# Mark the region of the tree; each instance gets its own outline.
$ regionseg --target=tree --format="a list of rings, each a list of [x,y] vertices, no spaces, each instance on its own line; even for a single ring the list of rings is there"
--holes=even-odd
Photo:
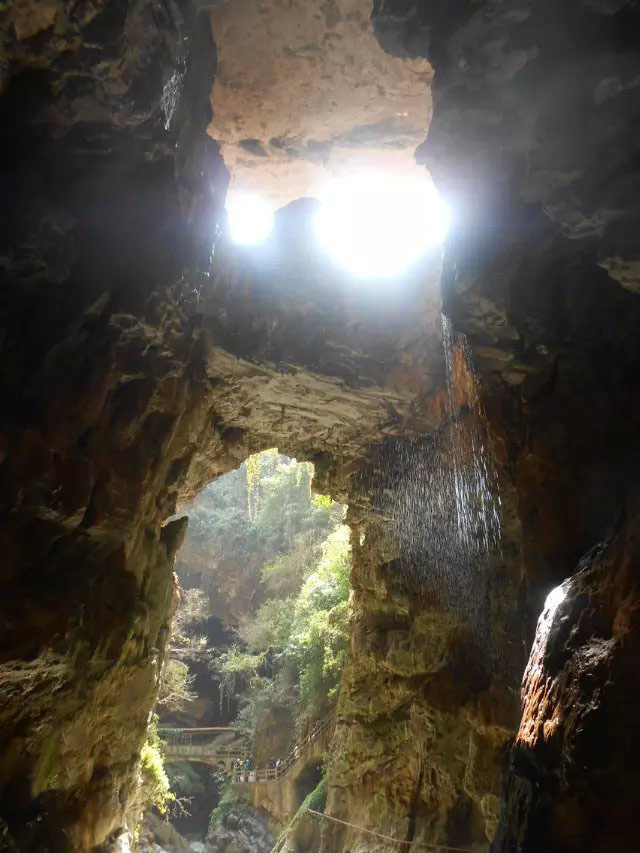
[[[160,692],[157,705],[162,709],[168,711],[178,711],[183,710],[185,706],[196,698],[196,694],[192,689],[194,677],[189,671],[189,667],[185,662],[169,657],[164,667]]]
[[[205,636],[197,630],[208,614],[208,606],[207,597],[201,589],[181,590],[179,605],[175,614],[169,643],[167,660],[163,671],[161,687],[158,700],[158,708],[171,712],[183,710],[187,704],[198,697],[192,686],[196,677],[190,672],[189,665],[199,659],[207,659],[210,654]]]

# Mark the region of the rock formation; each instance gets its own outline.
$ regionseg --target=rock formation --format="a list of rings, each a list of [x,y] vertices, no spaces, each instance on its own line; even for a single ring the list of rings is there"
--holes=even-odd
[[[359,289],[309,244],[307,204],[284,208],[269,252],[241,251],[219,240],[211,256],[229,176],[212,136],[210,96],[217,60],[206,4],[120,0],[81,2],[17,0],[0,10],[1,349],[0,504],[2,651],[0,722],[0,844],[21,851],[107,851],[134,821],[137,762],[158,684],[175,596],[171,566],[185,522],[166,522],[181,500],[258,449],[269,447],[315,462],[319,489],[350,505],[354,556],[352,653],[345,675],[330,771],[328,814],[404,839],[486,848],[499,822],[500,765],[509,735],[517,729],[517,687],[533,643],[524,689],[524,715],[508,761],[497,850],[631,851],[637,841],[637,760],[624,735],[637,722],[636,518],[627,501],[638,474],[638,244],[639,7],[636,0],[375,1],[372,24],[386,54],[417,61],[428,100],[426,62],[434,68],[434,119],[419,156],[458,215],[444,256],[444,310],[468,337],[502,493],[503,547],[481,566],[484,623],[428,576],[407,578],[378,493],[394,480],[400,446],[428,448],[451,428],[439,318],[438,261],[430,257],[385,292]],[[373,850],[366,837],[324,822],[324,850]],[[549,591],[565,581],[566,599],[536,625]],[[473,408],[460,399],[455,415],[474,418]]]
[[[637,511],[632,506],[605,541],[595,546],[580,562],[574,575],[550,593],[537,627],[536,637],[523,682],[523,713],[505,784],[505,814],[497,849],[633,850],[638,836],[638,751],[634,739],[627,736],[638,724],[637,640]]]
[[[580,556],[608,537],[629,500],[638,471],[637,425],[638,306],[633,279],[639,253],[637,196],[628,190],[638,181],[635,130],[639,116],[637,56],[630,45],[639,23],[637,3],[461,3],[450,9],[436,3],[406,4],[380,1],[373,12],[381,44],[397,55],[426,56],[435,67],[434,116],[426,143],[419,152],[439,188],[461,213],[449,244],[444,308],[469,338],[482,388],[483,401],[492,426],[503,439],[510,478],[514,486],[526,585],[523,616],[527,648],[547,593],[573,573]],[[559,660],[576,644],[611,640],[611,677],[629,712],[636,705],[612,634],[605,627],[613,606],[599,598],[618,571],[612,557],[590,578],[592,623],[581,613],[587,602],[562,605],[563,631],[536,640],[529,672],[524,684],[525,716],[540,721],[525,743],[521,726],[506,781],[505,824],[497,847],[502,850],[633,850],[636,827],[632,808],[622,815],[611,798],[597,813],[590,810],[598,795],[599,773],[589,773],[589,761],[598,762],[593,737],[609,744],[611,768],[627,760],[608,738],[609,718],[600,694],[602,658],[581,660],[582,704],[590,709],[590,740],[573,733],[577,710],[569,711],[575,683],[567,674],[558,680]],[[522,770],[521,755],[536,746],[533,771]],[[594,756],[569,771],[581,748]],[[631,781],[626,791],[635,804],[639,791]],[[634,549],[628,539],[620,547],[630,560]],[[530,785],[528,798],[517,780],[523,775]],[[557,797],[558,811],[542,812]],[[583,572],[576,577],[576,589],[583,587]],[[554,707],[547,701],[548,690],[556,696]],[[566,730],[564,747],[555,745]],[[565,631],[576,635],[567,643]]]
[[[255,193],[283,205],[298,198],[316,195],[333,176],[347,174],[355,169],[387,169],[396,174],[418,172],[413,155],[428,128],[431,69],[426,60],[399,58],[385,53],[375,36],[371,22],[371,0],[330,0],[310,3],[305,0],[237,0],[216,6],[211,16],[220,61],[212,94],[214,118],[209,132],[221,145],[223,155],[232,177],[230,189]]]

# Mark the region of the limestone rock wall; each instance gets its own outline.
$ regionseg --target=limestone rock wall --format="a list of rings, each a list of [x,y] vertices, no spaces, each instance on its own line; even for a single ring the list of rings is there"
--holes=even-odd
[[[1,12],[0,25],[4,47],[1,110],[3,223],[0,266],[3,419],[1,428],[0,509],[2,635],[0,811],[19,850],[90,850],[104,844],[138,817],[128,811],[136,799],[139,754],[156,694],[175,597],[172,561],[184,527],[183,521],[161,526],[175,503],[179,480],[187,473],[194,446],[212,430],[205,414],[196,328],[179,281],[185,262],[197,262],[201,249],[198,232],[183,225],[198,205],[180,211],[189,199],[188,173],[193,163],[216,170],[215,149],[204,132],[210,117],[206,84],[198,96],[197,78],[212,74],[210,41],[204,69],[194,8],[179,13],[146,2],[79,4],[12,4]],[[194,135],[200,121],[201,148],[169,128],[175,110],[188,111]],[[184,100],[168,97],[175,69],[181,69]],[[215,193],[208,187],[208,208],[215,211]]]
[[[351,650],[342,682],[336,734],[330,750],[328,814],[399,840],[487,848],[496,830],[500,809],[500,774],[503,755],[517,721],[517,684],[524,658],[518,634],[516,610],[522,580],[517,521],[506,504],[503,557],[491,556],[486,574],[478,569],[474,599],[486,595],[490,626],[483,625],[449,601],[427,563],[425,581],[407,577],[388,522],[352,506],[347,517],[353,532],[353,612],[350,630]],[[388,850],[390,843],[328,821],[323,825],[322,850]]]
[[[625,851],[636,848],[638,835],[638,750],[634,738],[628,736],[638,725],[639,705],[637,671],[638,642],[637,513],[632,506],[605,541],[595,546],[579,563],[574,574],[551,594],[541,616],[523,683],[523,713],[505,781],[505,816],[495,849]]]
[[[528,649],[548,592],[572,574],[581,556],[609,537],[618,517],[627,511],[638,473],[638,336],[639,305],[633,277],[639,255],[637,194],[628,190],[637,184],[638,54],[632,47],[640,10],[635,2],[497,3],[407,3],[379,0],[374,11],[378,36],[387,49],[399,55],[426,56],[434,67],[434,114],[427,140],[417,153],[456,212],[444,277],[445,310],[469,337],[489,421],[504,440],[506,466],[515,489],[515,509],[522,525],[522,556],[527,583],[520,610]],[[535,689],[530,674],[524,681],[525,718],[541,721],[529,750],[518,737],[505,783],[505,826],[498,849],[539,850],[632,849],[637,801],[623,815],[611,796],[591,824],[586,816],[599,776],[571,764],[574,753],[599,755],[598,737],[611,748],[610,765],[626,763],[623,746],[609,739],[610,713],[598,698],[601,664],[609,668],[621,703],[631,714],[636,701],[627,673],[616,669],[617,651],[589,654],[586,649],[614,641],[599,599],[618,572],[614,559],[589,557],[601,567],[570,582],[567,604],[557,611],[565,627],[542,643],[538,633],[528,672],[543,666]],[[572,728],[594,684],[587,743]],[[615,546],[620,561],[633,560],[634,545],[622,533]],[[571,670],[587,692],[569,712],[576,690]],[[565,641],[565,630],[585,645],[585,655]],[[576,785],[574,800],[562,786]],[[574,656],[560,677],[566,655]]]

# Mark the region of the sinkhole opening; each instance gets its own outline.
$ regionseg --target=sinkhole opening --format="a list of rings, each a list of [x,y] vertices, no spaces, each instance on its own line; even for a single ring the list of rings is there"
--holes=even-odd
[[[314,233],[317,244],[330,259],[356,278],[369,279],[386,278],[400,274],[446,238],[450,220],[450,212],[425,171],[411,174],[386,174],[382,172],[363,172],[337,178],[317,191],[318,206],[314,219]],[[261,244],[271,235],[274,225],[274,205],[261,195],[231,190],[227,202],[228,235],[236,243],[244,246]]]

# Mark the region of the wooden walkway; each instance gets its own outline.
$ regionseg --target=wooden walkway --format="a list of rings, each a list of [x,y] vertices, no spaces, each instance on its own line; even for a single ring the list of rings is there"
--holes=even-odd
[[[330,728],[334,721],[333,714],[315,724],[310,734],[295,746],[276,768],[263,768],[247,770],[234,771],[234,782],[246,784],[274,781],[279,782],[285,779],[299,762],[305,760],[310,749],[317,740]]]

